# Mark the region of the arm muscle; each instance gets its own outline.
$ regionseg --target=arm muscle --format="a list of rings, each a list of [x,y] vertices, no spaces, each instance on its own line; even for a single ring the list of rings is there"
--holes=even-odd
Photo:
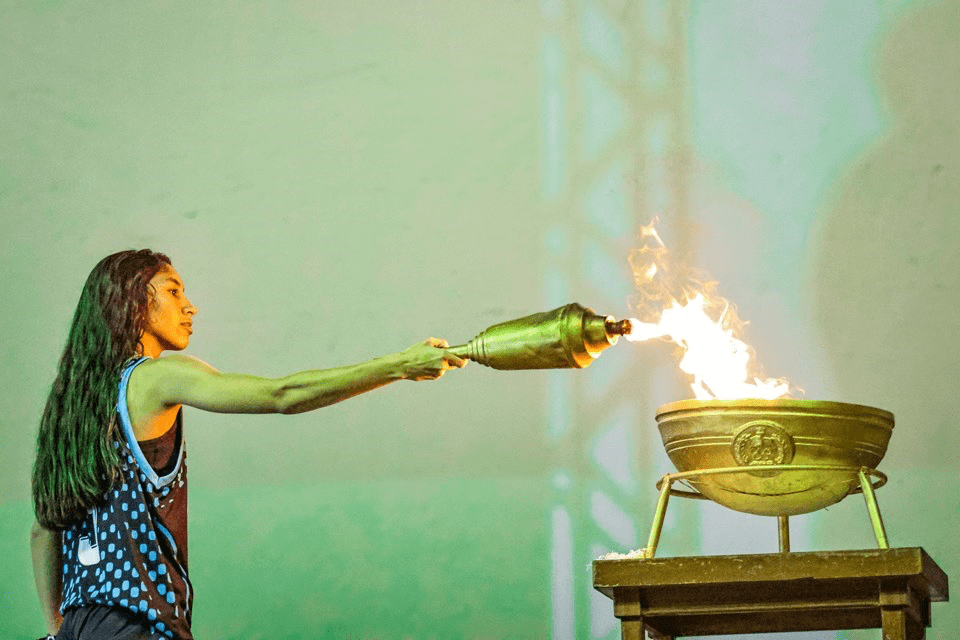
[[[143,365],[133,372],[138,375],[136,383],[145,386],[149,399],[158,406],[165,407],[182,404],[213,412],[228,413],[268,413],[280,411],[277,380],[244,374],[222,373],[201,360],[185,355],[175,354],[156,359]]]
[[[404,351],[348,366],[304,371],[280,378],[267,378],[243,374],[222,373],[200,360],[179,353],[151,360],[135,369],[131,380],[144,390],[148,404],[158,410],[177,405],[187,405],[209,411],[227,413],[298,413],[333,404],[401,379],[424,380],[437,378],[448,368],[464,366],[465,361],[441,348],[436,339],[416,344]]]

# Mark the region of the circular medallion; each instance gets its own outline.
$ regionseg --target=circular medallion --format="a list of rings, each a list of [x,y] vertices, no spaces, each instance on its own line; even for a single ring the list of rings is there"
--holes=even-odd
[[[794,444],[790,435],[778,424],[771,421],[762,420],[748,423],[742,426],[738,431],[732,442],[732,449],[733,457],[740,466],[764,466],[788,464],[792,461],[794,454]]]

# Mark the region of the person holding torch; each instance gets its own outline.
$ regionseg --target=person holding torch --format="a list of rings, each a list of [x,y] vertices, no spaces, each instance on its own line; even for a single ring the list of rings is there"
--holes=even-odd
[[[49,636],[61,640],[168,638],[191,640],[193,593],[188,570],[186,450],[181,406],[223,413],[299,413],[327,406],[400,380],[433,380],[467,362],[450,351],[445,340],[431,338],[399,352],[349,366],[305,371],[277,379],[221,372],[198,359],[178,353],[188,346],[198,310],[187,297],[182,279],[165,255],[148,250],[127,250],[107,256],[94,267],[83,288],[54,381],[41,418],[31,485],[36,519],[30,537],[36,585]]]

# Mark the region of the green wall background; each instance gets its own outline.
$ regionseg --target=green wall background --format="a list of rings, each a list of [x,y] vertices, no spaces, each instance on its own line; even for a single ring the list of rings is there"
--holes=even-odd
[[[750,323],[749,334],[770,374],[788,376],[811,397],[865,403],[894,411],[898,426],[882,468],[892,479],[878,495],[893,545],[925,547],[951,577],[959,571],[960,492],[957,381],[960,165],[959,2],[826,2],[565,0],[468,2],[78,2],[3,2],[0,23],[0,269],[0,369],[0,638],[34,638],[42,631],[29,562],[29,474],[37,422],[82,282],[97,259],[120,248],[150,246],[170,254],[199,310],[190,352],[221,369],[271,375],[353,362],[400,349],[431,334],[462,342],[490,324],[548,308],[557,298],[549,274],[559,251],[569,273],[600,273],[615,285],[602,292],[586,276],[565,279],[563,298],[626,316],[626,300],[612,297],[629,282],[625,260],[637,227],[658,211],[669,243],[712,272]],[[198,638],[517,638],[618,637],[608,600],[589,594],[588,562],[595,552],[587,500],[600,475],[588,402],[575,406],[562,446],[551,434],[558,388],[579,399],[615,378],[617,392],[641,408],[626,435],[639,483],[620,502],[642,531],[650,524],[654,479],[670,469],[655,434],[652,409],[684,392],[665,348],[624,344],[585,372],[498,372],[473,365],[433,383],[402,383],[321,411],[298,416],[225,416],[186,411],[191,482],[191,569],[197,591],[195,629]],[[591,174],[550,144],[555,119],[565,117],[563,148],[589,155],[604,134],[544,99],[546,79],[559,77],[591,107],[592,76],[579,76],[571,57],[550,57],[552,39],[584,47],[585,55],[603,59],[628,108],[601,112],[600,123],[621,118],[632,125],[612,129],[624,161],[598,192],[621,198],[584,202],[571,185]],[[775,525],[710,505],[674,504],[659,554],[728,553],[776,547]],[[864,506],[854,499],[795,521],[795,547],[815,549],[872,547]],[[667,14],[683,29],[663,68],[644,66],[644,53],[662,37],[647,28]],[[556,508],[572,503],[572,584],[558,578]],[[672,87],[679,99],[662,140],[647,99],[653,86]],[[613,263],[599,267],[584,257],[596,227],[622,235]],[[930,639],[960,634],[960,615],[948,604],[935,606]],[[661,204],[647,195],[670,183],[678,196]],[[875,630],[837,636],[873,639]]]

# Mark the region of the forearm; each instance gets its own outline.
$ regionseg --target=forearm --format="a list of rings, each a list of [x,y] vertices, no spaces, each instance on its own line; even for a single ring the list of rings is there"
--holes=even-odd
[[[58,630],[62,621],[60,610],[62,581],[61,568],[62,561],[61,536],[59,532],[46,529],[35,522],[31,532],[31,549],[35,581],[41,607],[48,633],[55,634]]]
[[[329,369],[305,371],[290,375],[279,380],[279,395],[280,412],[289,414],[300,413],[331,405],[407,377],[402,364],[396,353],[353,365]]]

